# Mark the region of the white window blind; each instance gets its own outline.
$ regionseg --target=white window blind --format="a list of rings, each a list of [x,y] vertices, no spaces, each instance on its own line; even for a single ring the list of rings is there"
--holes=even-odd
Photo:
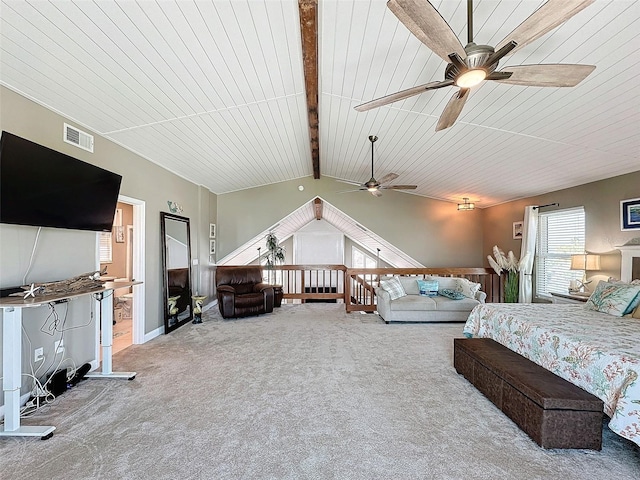
[[[99,259],[100,263],[112,263],[112,232],[99,232]]]
[[[585,253],[585,215],[583,207],[569,209],[550,212],[540,212],[539,217],[539,223],[535,266],[536,284],[536,295],[542,297],[550,297],[550,292],[566,293],[571,280],[582,279],[583,271],[570,270],[571,260],[571,254]]]

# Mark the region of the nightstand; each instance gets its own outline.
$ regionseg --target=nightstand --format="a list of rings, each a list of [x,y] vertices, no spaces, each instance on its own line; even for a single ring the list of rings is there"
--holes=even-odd
[[[557,304],[564,303],[585,303],[588,299],[591,293],[574,293],[570,294],[568,293],[564,293],[550,292],[552,298],[552,302]]]

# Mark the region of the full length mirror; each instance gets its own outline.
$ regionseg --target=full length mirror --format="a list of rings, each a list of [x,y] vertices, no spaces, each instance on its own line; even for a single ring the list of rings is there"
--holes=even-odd
[[[192,320],[191,286],[190,281],[191,277],[190,262],[191,257],[190,244],[190,224],[188,218],[172,214],[161,212],[161,233],[164,287],[165,334]]]

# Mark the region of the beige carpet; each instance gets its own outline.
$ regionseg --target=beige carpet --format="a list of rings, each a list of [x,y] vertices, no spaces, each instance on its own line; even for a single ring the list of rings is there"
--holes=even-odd
[[[274,314],[224,322],[213,309],[205,314],[203,325],[190,324],[144,345],[131,347],[113,357],[116,370],[137,370],[136,380],[86,380],[60,397],[55,406],[24,424],[54,424],[58,427],[51,440],[16,438],[0,439],[0,474],[3,479],[359,479],[636,479],[640,468],[640,448],[604,428],[603,451],[542,450],[452,368],[452,338],[461,336],[462,324],[385,325],[376,315],[345,314],[339,304],[285,305]]]

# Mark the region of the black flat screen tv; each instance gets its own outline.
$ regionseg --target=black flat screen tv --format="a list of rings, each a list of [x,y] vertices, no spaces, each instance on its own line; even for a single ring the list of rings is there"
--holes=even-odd
[[[96,231],[111,231],[122,177],[114,173],[22,138],[3,130],[0,142],[0,223]]]

